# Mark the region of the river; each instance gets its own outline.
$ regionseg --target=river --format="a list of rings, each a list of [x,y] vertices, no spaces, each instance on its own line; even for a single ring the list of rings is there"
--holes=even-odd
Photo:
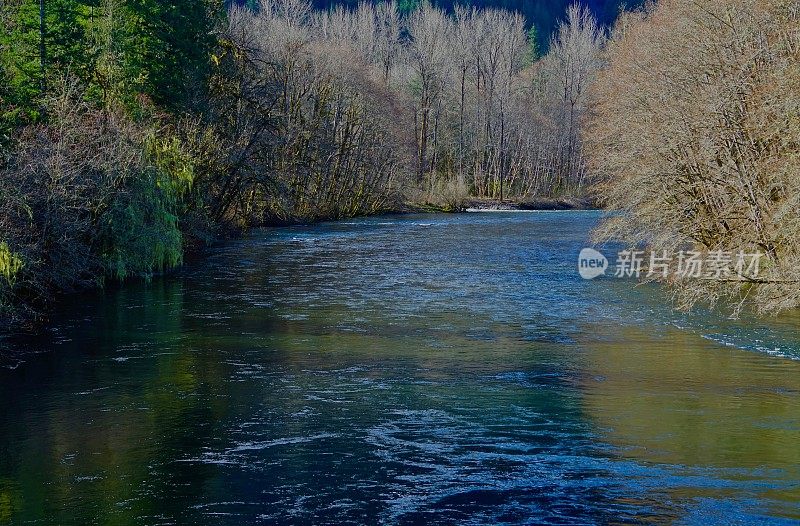
[[[800,341],[798,316],[744,322],[705,312],[675,313],[661,290],[617,279],[581,280],[576,259],[601,215],[597,212],[542,212],[385,217],[256,231],[245,238],[223,244],[172,276],[66,298],[46,334],[6,339],[0,365],[0,524],[117,525],[214,524],[794,524],[800,517]]]

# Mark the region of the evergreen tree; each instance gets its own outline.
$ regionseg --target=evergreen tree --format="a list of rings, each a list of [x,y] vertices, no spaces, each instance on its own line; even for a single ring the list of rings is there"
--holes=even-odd
[[[215,43],[213,29],[223,12],[220,0],[177,0],[170,2],[155,0],[44,0],[44,20],[40,18],[39,3],[32,0],[24,0],[4,6],[4,30],[0,40],[0,68],[7,80],[3,96],[7,104],[26,106],[26,111],[34,115],[47,77],[67,73],[77,77],[85,84],[88,93],[105,99],[112,93],[131,101],[140,93],[171,109],[179,109],[192,100],[191,95],[203,86],[208,73],[210,53]],[[41,40],[40,23],[44,30]]]

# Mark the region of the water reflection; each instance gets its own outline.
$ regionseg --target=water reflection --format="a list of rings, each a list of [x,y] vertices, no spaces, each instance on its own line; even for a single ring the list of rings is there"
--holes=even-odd
[[[593,341],[587,347],[585,366],[590,374],[582,384],[586,413],[603,433],[603,438],[616,446],[620,455],[645,463],[667,465],[673,469],[675,479],[669,486],[672,499],[707,498],[734,498],[741,492],[758,503],[754,507],[769,506],[773,512],[799,518],[800,486],[800,403],[800,362],[776,359],[756,353],[745,353],[732,348],[721,348],[705,339],[677,330],[668,330],[662,339],[654,340],[639,328],[630,327],[608,337],[604,342]],[[708,473],[714,473],[714,482],[707,481]]]

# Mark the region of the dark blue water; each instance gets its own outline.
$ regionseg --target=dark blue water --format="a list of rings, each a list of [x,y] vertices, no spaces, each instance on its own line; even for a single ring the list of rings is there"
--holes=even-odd
[[[795,524],[800,518],[800,341],[797,316],[741,323],[702,311],[688,315],[672,313],[668,297],[655,288],[609,279],[586,282],[577,275],[577,255],[600,216],[592,211],[545,213],[406,216],[257,231],[245,239],[226,244],[172,277],[67,299],[47,335],[7,339],[0,369],[0,524],[222,524]]]

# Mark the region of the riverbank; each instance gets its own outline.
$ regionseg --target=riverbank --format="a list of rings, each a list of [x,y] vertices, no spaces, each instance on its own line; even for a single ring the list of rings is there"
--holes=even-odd
[[[535,197],[533,198],[520,198],[504,200],[485,198],[471,198],[465,199],[456,204],[446,204],[448,205],[426,203],[422,204],[405,204],[393,210],[387,210],[385,214],[434,213],[462,213],[516,211],[545,211],[568,210],[598,210],[603,209],[595,201],[589,198],[578,198],[574,197],[556,198]]]
[[[171,273],[182,267],[184,263],[191,263],[205,258],[209,249],[224,241],[245,236],[249,228],[238,228],[219,224],[214,232],[184,233],[181,263],[167,268],[156,268],[145,274],[134,274],[122,277],[106,276],[67,290],[53,288],[49,290],[46,301],[19,295],[0,305],[0,334],[7,334],[19,331],[37,331],[48,325],[54,306],[58,304],[64,296],[69,296],[77,292],[98,288],[115,287],[124,287],[131,283]],[[574,198],[539,198],[504,200],[471,198],[454,205],[403,203],[387,207],[370,215],[403,215],[425,213],[453,214],[474,212],[552,210],[589,210],[597,208],[591,200]],[[309,219],[272,217],[256,226],[263,227],[287,227],[347,219],[346,217]]]
[[[539,210],[543,211],[554,210],[595,210],[600,208],[593,200],[586,198],[529,198],[527,199],[501,200],[489,199],[471,199],[466,201],[460,211],[465,212],[517,211],[532,211]]]

